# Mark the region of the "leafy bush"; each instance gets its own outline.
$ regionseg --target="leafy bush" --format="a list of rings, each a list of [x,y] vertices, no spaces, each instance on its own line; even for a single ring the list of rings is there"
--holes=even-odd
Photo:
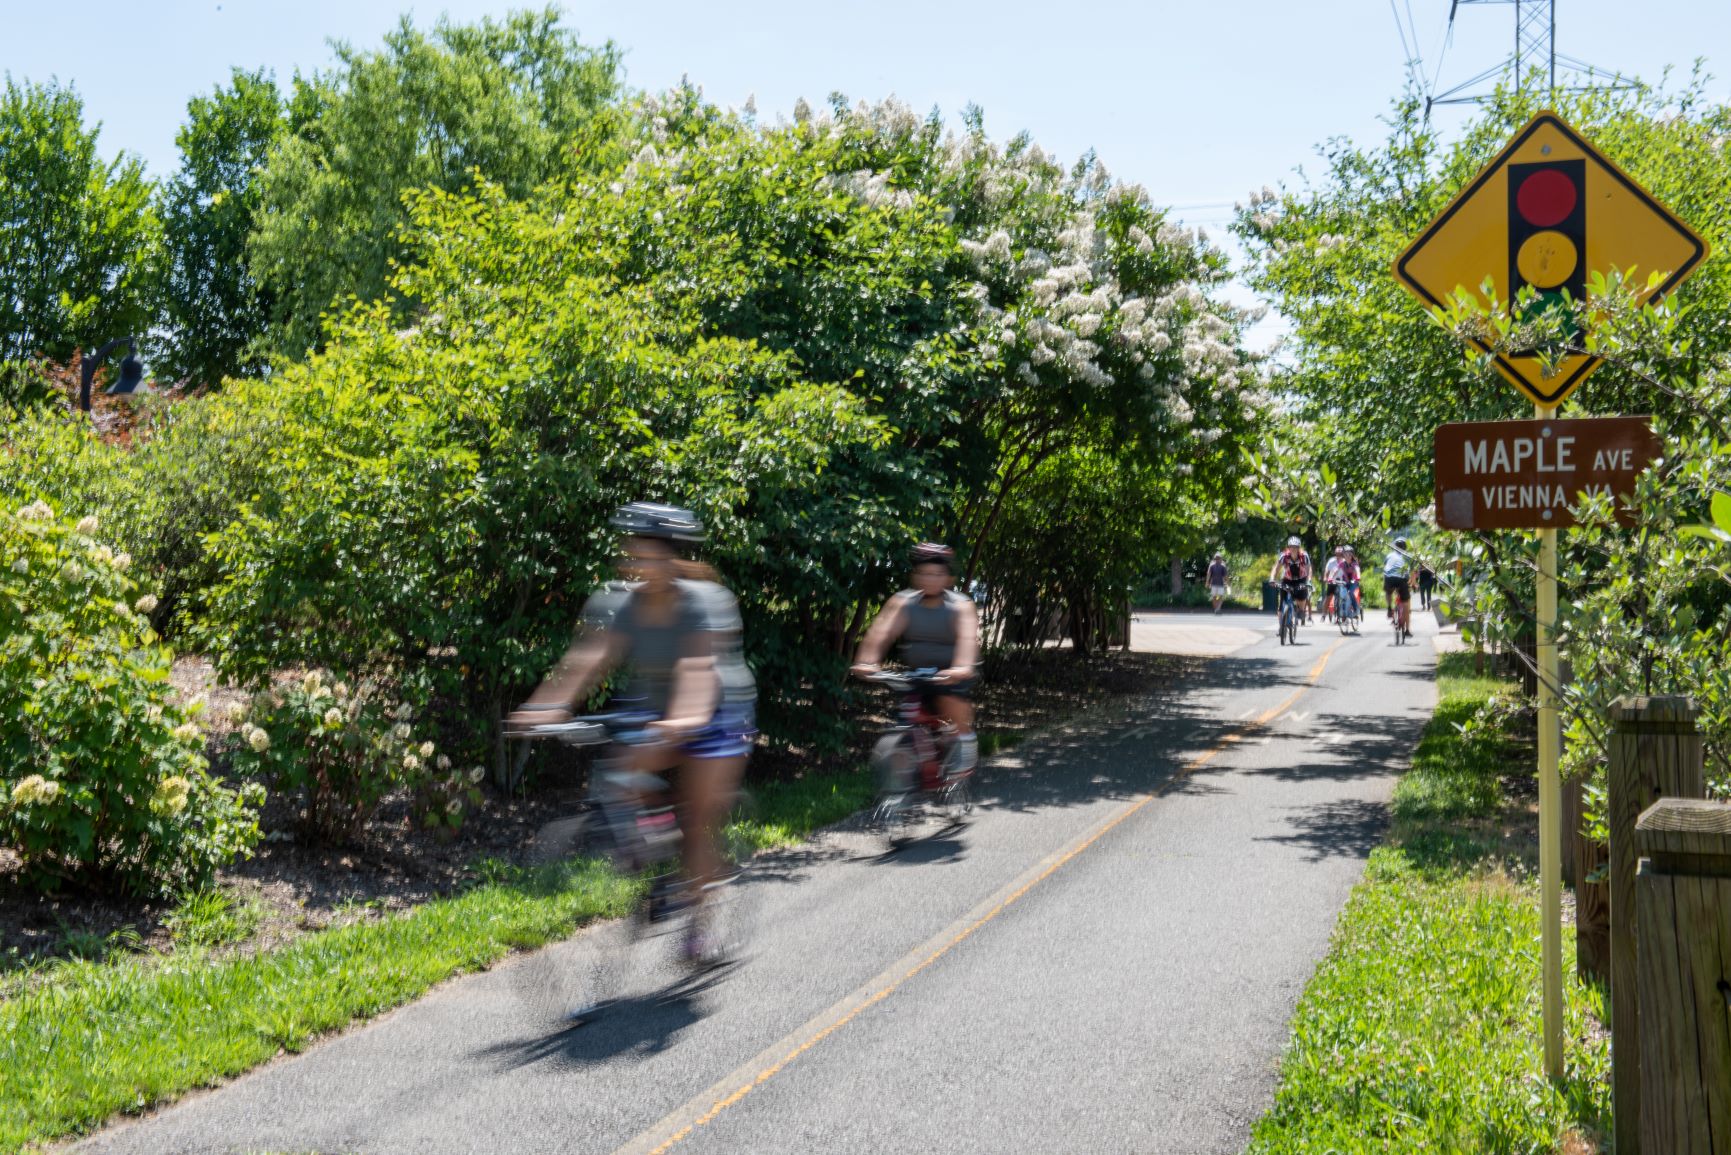
[[[110,882],[137,894],[206,883],[213,871],[248,850],[258,837],[255,813],[261,792],[230,790],[209,776],[201,727],[171,701],[169,652],[158,646],[146,618],[157,599],[139,591],[127,574],[132,559],[95,540],[97,518],[66,525],[43,502],[0,514],[0,782],[0,843],[19,852],[32,883],[47,889],[74,875]]]
[[[0,496],[21,504],[37,500],[98,515],[113,547],[131,553],[137,574],[157,591],[160,603],[150,616],[156,630],[171,637],[198,606],[218,577],[215,561],[204,539],[231,522],[259,485],[259,470],[273,439],[266,414],[227,404],[221,399],[155,397],[142,401],[128,444],[113,443],[97,436],[85,415],[55,410],[37,412],[0,427]]]
[[[250,707],[236,706],[232,720],[239,725],[230,737],[233,767],[243,776],[265,780],[278,790],[295,792],[303,797],[305,826],[312,836],[337,843],[353,841],[387,795],[404,786],[414,790],[428,824],[452,830],[462,823],[464,787],[453,780],[449,760],[438,754],[432,742],[419,739],[413,729],[414,706],[396,696],[397,687],[384,678],[361,679],[354,686],[314,669],[298,681],[259,692]]]

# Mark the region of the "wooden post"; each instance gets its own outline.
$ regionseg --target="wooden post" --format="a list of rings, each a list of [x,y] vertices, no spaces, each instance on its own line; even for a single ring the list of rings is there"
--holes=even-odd
[[[1662,797],[1699,799],[1705,795],[1702,742],[1696,727],[1697,707],[1691,698],[1625,696],[1609,708],[1613,729],[1610,745],[1608,775],[1611,934],[1610,941],[1610,1001],[1612,1044],[1612,1084],[1615,1145],[1618,1155],[1634,1155],[1641,1151],[1641,1063],[1636,935],[1635,874],[1639,856],[1634,833],[1639,816]],[[1672,1155],[1670,1149],[1651,1148],[1647,1155]]]
[[[1642,859],[1637,880],[1638,971],[1641,1054],[1641,1139],[1645,1152],[1667,1155],[1731,1155],[1731,804],[1665,798],[1640,816],[1635,830]],[[1621,1102],[1615,1108],[1621,1133]]]

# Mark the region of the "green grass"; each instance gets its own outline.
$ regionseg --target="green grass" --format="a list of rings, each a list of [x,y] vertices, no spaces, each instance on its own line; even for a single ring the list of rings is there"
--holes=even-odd
[[[1256,1127],[1249,1151],[1259,1155],[1299,1153],[1428,1152],[1480,1155],[1555,1152],[1608,1130],[1608,1046],[1590,1026],[1603,1009],[1601,994],[1567,976],[1567,1077],[1554,1086],[1543,1077],[1540,1044],[1538,891],[1518,855],[1509,855],[1511,826],[1519,845],[1531,816],[1505,798],[1500,776],[1514,771],[1527,752],[1496,732],[1460,730],[1504,684],[1470,675],[1470,655],[1449,655],[1439,670],[1440,705],[1394,795],[1394,826],[1388,844],[1376,850],[1338,925],[1328,954],[1297,1007],[1274,1106]]]
[[[312,934],[264,954],[216,959],[198,948],[157,960],[136,956],[122,961],[61,963],[46,980],[0,1004],[0,1152],[94,1127],[115,1112],[133,1110],[246,1070],[284,1050],[297,1051],[319,1035],[407,1002],[453,974],[484,968],[513,949],[532,948],[566,935],[578,922],[624,912],[635,885],[592,865],[575,871],[494,871],[492,879],[454,898],[434,901],[397,917]]]

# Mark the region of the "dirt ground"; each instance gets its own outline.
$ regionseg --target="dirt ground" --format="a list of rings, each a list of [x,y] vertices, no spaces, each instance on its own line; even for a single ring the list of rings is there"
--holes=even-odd
[[[398,911],[472,885],[478,864],[490,858],[516,864],[537,829],[569,811],[582,795],[585,765],[575,752],[559,751],[538,758],[533,778],[519,794],[508,797],[489,783],[487,799],[454,838],[442,839],[412,824],[407,797],[389,798],[356,846],[308,846],[298,832],[296,801],[272,795],[260,818],[264,836],[253,856],[221,873],[217,888],[247,914],[251,931],[230,950],[265,950],[302,933]],[[982,744],[989,752],[1109,698],[1179,684],[1185,661],[1153,654],[1116,652],[1080,659],[1067,648],[993,657],[977,695]],[[172,951],[173,901],[131,901],[71,892],[42,897],[16,884],[17,858],[0,849],[0,976],[58,957],[99,957],[115,951]],[[760,749],[749,773],[758,780],[787,780],[854,767],[887,719],[872,710],[886,702],[863,702],[850,719],[860,737],[854,748],[820,756],[799,748]],[[203,694],[211,706],[205,720],[215,743],[224,735],[226,706],[246,695],[218,683],[208,662],[194,656],[177,662],[173,680],[183,700]]]

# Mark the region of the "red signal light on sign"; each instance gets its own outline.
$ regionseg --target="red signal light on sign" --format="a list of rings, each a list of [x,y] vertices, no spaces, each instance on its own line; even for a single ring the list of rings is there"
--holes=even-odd
[[[1527,305],[1518,307],[1522,321],[1569,301],[1582,301],[1585,288],[1585,163],[1582,159],[1509,165],[1509,280],[1511,301],[1518,300],[1524,288],[1535,293]]]

